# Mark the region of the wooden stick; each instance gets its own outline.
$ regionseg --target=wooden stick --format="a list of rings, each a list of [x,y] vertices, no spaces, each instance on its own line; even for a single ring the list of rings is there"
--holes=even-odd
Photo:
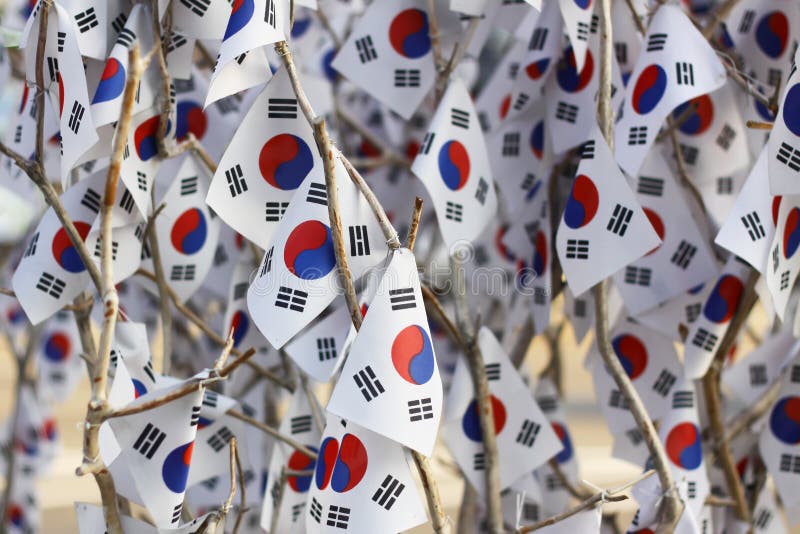
[[[409,228],[409,231],[406,242],[406,248],[413,251],[419,227],[423,204],[423,200],[419,197],[415,197],[415,203]]]
[[[428,458],[416,451],[412,451],[412,456],[415,462],[423,487],[426,488],[426,496],[431,516],[432,526],[436,534],[450,534],[452,527],[441,502],[438,486],[435,478]]]
[[[281,433],[276,429],[241,412],[231,409],[226,412],[227,415],[240,420],[262,431],[276,439],[286,444],[305,455],[313,460],[317,460],[317,454],[302,444],[292,438]]]
[[[162,331],[162,359],[159,371],[163,374],[169,374],[171,366],[172,344],[172,317],[169,294],[167,290],[168,285],[161,258],[158,238],[155,226],[157,216],[165,205],[161,204],[149,219],[146,233],[150,248],[151,256],[158,292]],[[155,187],[151,192],[151,198],[155,204]]]
[[[746,123],[746,127],[750,129],[770,131],[774,125],[773,123],[757,121],[747,120]]]

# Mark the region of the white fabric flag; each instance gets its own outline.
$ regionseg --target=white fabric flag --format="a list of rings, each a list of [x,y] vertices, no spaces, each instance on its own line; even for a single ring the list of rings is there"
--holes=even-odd
[[[800,75],[794,67],[784,88],[779,109],[771,130],[768,143],[768,160],[769,192],[773,195],[796,195],[800,193],[800,131]],[[795,54],[794,62],[795,68],[800,57]]]
[[[330,414],[321,441],[305,514],[305,528],[308,533],[332,532],[339,533],[343,529],[355,532],[396,532],[403,531],[424,523],[427,518],[404,452],[399,444]]]
[[[785,368],[797,355],[800,350],[800,343],[794,338],[791,328],[784,328],[779,331],[766,337],[761,344],[754,348],[749,354],[723,369],[721,380],[722,385],[745,405],[752,406],[766,393],[775,381],[779,379],[781,374]]]
[[[765,274],[767,286],[772,297],[772,302],[777,316],[783,321],[792,288],[800,270],[800,256],[797,252],[800,247],[800,195],[794,195],[781,197],[776,223],[776,231],[773,238]]]
[[[347,41],[342,46],[330,65],[356,85],[362,88],[375,98],[405,119],[409,119],[419,106],[435,82],[436,72],[434,64],[427,9],[429,4],[423,0],[397,0],[389,2],[373,2],[356,22]]]
[[[583,148],[577,172],[556,237],[556,249],[569,285],[574,295],[579,296],[592,286],[658,246],[660,239],[619,169],[599,130],[595,125]]]
[[[411,170],[424,184],[433,201],[440,229],[448,248],[461,241],[471,241],[479,236],[497,210],[497,199],[488,156],[481,129],[471,98],[464,83],[459,78],[453,78],[432,120]]]
[[[442,408],[442,387],[421,292],[415,257],[411,251],[403,248],[393,252],[362,325],[351,346],[347,360],[327,406],[328,411],[420,452],[426,456],[431,456],[436,439]]]
[[[350,337],[351,317],[347,306],[339,302],[328,314],[299,334],[283,347],[285,351],[303,371],[315,380],[322,382],[328,382],[340,367],[349,346]]]
[[[575,63],[578,71],[582,70],[586,59],[589,39],[590,30],[595,4],[592,0],[558,0],[558,3],[568,38],[575,57]]]
[[[649,26],[645,49],[640,55],[628,84],[621,118],[615,128],[615,155],[622,168],[630,175],[636,175],[666,117],[680,104],[694,97],[714,91],[725,83],[726,75],[724,67],[707,41],[678,6],[664,5],[656,11]]]

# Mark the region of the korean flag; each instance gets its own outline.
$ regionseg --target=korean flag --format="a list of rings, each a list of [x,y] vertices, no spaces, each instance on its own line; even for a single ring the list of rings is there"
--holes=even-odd
[[[610,331],[611,343],[615,354],[652,418],[658,418],[668,409],[670,396],[676,383],[683,374],[673,342],[659,333],[636,323],[632,318],[623,318]],[[628,408],[627,404],[610,373],[607,369],[595,345],[587,358],[587,365],[593,374],[596,396],[612,433],[618,434],[635,427],[636,423]]]
[[[596,27],[591,29],[595,3],[591,0],[559,0],[558,3],[575,60],[575,66],[578,71],[582,70],[586,60],[590,31],[597,32]]]
[[[183,0],[171,6],[173,25],[185,35],[197,39],[210,39],[217,40],[221,39],[225,33],[228,19],[231,13],[231,5],[225,0]]]
[[[180,520],[192,457],[193,447],[199,421],[203,392],[201,388],[194,393],[180,398],[163,406],[125,417],[115,418],[109,422],[122,451],[120,459],[127,467],[143,503],[158,527],[178,526]],[[171,389],[181,387],[181,383],[149,394],[167,394]],[[138,398],[134,403],[148,402],[149,396],[145,395]]]
[[[89,277],[84,264],[53,209],[48,208],[29,240],[23,256],[12,279],[12,286],[21,305],[32,324],[38,324],[74,299],[89,284]],[[80,236],[85,240],[100,209],[103,191],[101,181],[82,180],[65,192],[60,199]]]
[[[251,277],[253,270],[253,261],[247,257],[236,264],[231,275],[228,302],[223,321],[225,328],[225,333],[233,331],[233,346],[238,350],[243,351],[253,347],[258,348],[267,346],[267,342],[256,327],[248,311],[246,299]]]
[[[328,414],[328,421],[318,448],[319,454],[316,463],[305,510],[305,529],[310,533],[351,531],[356,532],[400,532],[424,523],[427,519],[415,482],[411,474],[405,453],[399,444],[352,423]]]
[[[686,480],[687,488],[685,501],[687,511],[691,511],[696,519],[703,511],[705,501],[710,492],[710,487],[703,455],[702,436],[698,414],[698,399],[693,382],[685,378],[680,378],[668,398],[668,409],[661,421],[659,436],[663,444],[668,460],[668,466],[677,480]]]
[[[497,439],[501,488],[509,487],[512,483],[558,454],[563,450],[562,442],[534,399],[532,394],[490,330],[484,326],[478,333],[478,343],[482,353],[489,383],[491,408],[493,413],[495,432]],[[442,435],[445,442],[468,480],[480,495],[485,491],[484,474],[485,463],[483,441],[472,380],[463,357],[458,361],[447,403]]]
[[[800,56],[796,55],[794,59],[794,65],[789,78],[786,82],[777,116],[773,124],[768,143],[768,163],[770,190],[771,195],[795,195],[800,193],[800,148],[800,75],[797,71],[797,66]]]
[[[442,387],[421,292],[416,263],[413,253],[406,248],[394,251],[359,331],[354,340],[340,378],[333,391],[327,410],[418,451],[427,457],[431,455],[436,439],[442,407]]]
[[[661,241],[619,169],[609,149],[598,129],[595,125],[582,149],[581,158],[556,236],[556,249],[568,283],[574,295],[579,296],[592,286],[658,246]]]
[[[433,85],[436,74],[433,58],[427,9],[429,4],[423,0],[397,0],[388,2],[376,2],[369,6],[354,26],[348,39],[342,46],[332,63],[333,68],[404,118],[409,119]]]
[[[320,382],[328,382],[341,366],[353,336],[350,333],[352,324],[350,314],[343,302],[334,302],[329,313],[310,326],[285,345],[284,350],[300,368],[312,378]]]
[[[629,312],[635,316],[708,281],[718,274],[718,266],[714,254],[705,236],[701,233],[684,195],[684,191],[675,178],[672,171],[661,153],[654,149],[649,154],[636,178],[628,182],[634,190],[646,217],[661,240],[661,244],[647,251],[645,255],[628,264],[614,275],[614,280]]]
[[[85,372],[85,366],[80,356],[81,345],[76,323],[72,314],[63,310],[58,312],[45,324],[36,347],[37,368],[41,394],[50,400],[57,403],[66,401],[79,383]]]
[[[305,523],[304,513],[306,509],[306,501],[314,475],[315,459],[282,442],[275,442],[267,476],[267,487],[262,506],[260,520],[261,529],[272,534],[301,531]],[[318,427],[314,418],[314,413],[322,413],[322,408],[317,405],[312,408],[311,402],[316,403],[316,399],[310,400],[303,388],[297,388],[292,397],[289,408],[282,420],[279,431],[282,435],[290,437],[316,453],[322,436],[322,428]],[[278,507],[278,520],[275,531],[270,531],[276,506]],[[281,479],[286,469],[295,473],[287,474],[284,484]],[[293,474],[307,470],[310,474]]]
[[[212,264],[220,232],[221,221],[206,204],[205,200],[211,178],[205,166],[193,152],[189,152],[181,164],[174,181],[161,201],[167,206],[155,221],[155,229],[157,233],[163,269],[170,285],[182,301],[186,300],[200,287]]]
[[[783,321],[792,288],[800,270],[800,225],[800,195],[782,196],[779,206],[776,225],[776,230],[770,249],[765,276],[776,314]]]
[[[197,434],[192,450],[192,456],[193,462],[187,480],[187,488],[215,476],[225,476],[229,473],[230,441],[233,436],[242,436],[244,432],[244,423],[226,414],[227,411],[237,406],[237,400],[205,388],[203,395],[197,427]],[[236,444],[243,456],[246,449],[246,444],[241,441]]]
[[[102,61],[106,59],[107,52],[108,26],[108,7],[106,3],[99,3],[87,7],[86,2],[79,0],[63,0],[59,3],[73,19],[77,31],[76,35],[81,55]]]
[[[120,169],[120,178],[131,194],[136,206],[143,217],[149,216],[153,210],[151,192],[161,161],[158,152],[158,143],[157,139],[160,117],[160,112],[154,107],[135,115],[131,118],[131,123]]]
[[[741,304],[740,300],[744,290],[744,285],[751,269],[747,263],[734,255],[730,255],[711,292],[706,299],[701,314],[692,326],[686,339],[684,358],[685,375],[691,379],[698,379],[703,377],[708,369],[719,345],[727,331],[731,320]]]
[[[514,39],[483,87],[476,100],[475,106],[482,129],[487,132],[492,132],[508,117],[512,107],[511,107],[514,85],[520,74],[520,66],[526,56],[526,43],[520,39]],[[518,102],[527,103],[530,98],[527,94],[525,99],[518,97]]]
[[[263,46],[285,40],[289,32],[290,7],[288,0],[242,0],[234,3],[222,40],[217,61],[212,74],[206,105],[218,99],[268,80],[270,73],[268,65],[263,62]],[[229,82],[225,79],[237,73],[237,66],[252,54],[263,67],[259,70],[263,77],[250,77],[247,87],[238,86],[234,89],[218,90],[217,85],[222,84],[223,89]]]
[[[497,212],[497,200],[489,160],[480,125],[470,96],[463,82],[457,78],[453,78],[432,120],[411,170],[424,184],[433,201],[442,235],[447,246],[451,247],[461,240],[471,241],[478,237]]]
[[[205,201],[227,223],[251,241],[264,248],[270,247],[274,233],[283,217],[295,192],[308,177],[314,179],[323,177],[323,167],[311,128],[300,110],[286,70],[281,68],[256,98],[221,159]]]
[[[307,325],[329,305],[338,293],[336,282],[337,272],[327,204],[328,194],[323,176],[315,176],[303,182],[296,192],[249,288],[247,299],[248,307],[256,325],[274,348],[280,348]],[[345,243],[345,251],[349,258],[352,275],[357,279],[386,256],[387,246],[383,235],[366,200],[353,183],[337,156],[335,160],[336,181]]]
[[[724,67],[707,41],[678,6],[666,5],[656,11],[649,26],[645,49],[640,55],[628,83],[621,117],[615,128],[615,152],[616,158],[623,170],[631,176],[637,173],[666,117],[679,105],[697,96],[711,92],[725,84],[726,76]]]
[[[745,260],[755,269],[763,274],[767,267],[770,250],[777,224],[778,209],[781,203],[781,197],[771,195],[768,180],[768,150],[765,145],[737,197],[734,205],[715,238],[715,243]]]

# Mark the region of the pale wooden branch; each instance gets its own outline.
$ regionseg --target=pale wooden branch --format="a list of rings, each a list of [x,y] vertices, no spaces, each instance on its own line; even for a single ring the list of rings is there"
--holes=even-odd
[[[246,493],[246,484],[238,447],[234,447],[234,452],[235,462],[241,489],[240,492],[240,504],[233,530],[233,534],[238,534],[244,515],[248,510],[246,504],[247,500]]]
[[[731,320],[727,330],[715,353],[714,358],[703,380],[704,395],[712,441],[712,447],[725,476],[728,491],[735,503],[734,512],[740,521],[749,522],[751,518],[744,488],[728,443],[725,439],[725,428],[722,417],[722,406],[719,382],[723,365],[726,357],[736,340],[740,329],[746,320],[757,298],[754,288],[759,275],[756,271],[751,269],[734,315]]]
[[[475,327],[470,316],[464,277],[464,268],[458,256],[454,254],[450,259],[456,308],[456,322],[460,336],[465,345],[465,356],[472,380],[479,419],[484,453],[485,466],[484,470],[487,519],[487,529],[492,533],[503,533],[503,521],[500,497],[501,489],[499,473],[499,459],[494,418],[491,401],[491,394],[488,384],[483,356],[477,342]]]
[[[572,497],[583,500],[588,498],[592,495],[581,487],[577,486],[566,476],[556,458],[552,458],[547,462],[556,477],[564,488],[569,492]]]
[[[422,484],[424,488],[430,513],[433,530],[437,534],[448,534],[452,531],[452,527],[441,502],[438,486],[435,478],[428,458],[416,451],[412,451],[412,456],[415,462]]]
[[[274,504],[272,514],[269,531],[270,534],[278,534],[277,525],[278,525],[280,508],[283,498],[287,481],[286,467],[282,467],[278,482],[278,489],[277,496],[273,499]]]
[[[428,0],[428,16],[429,34],[433,55],[434,65],[437,72],[444,68],[445,66],[441,45],[438,18],[436,10],[436,4],[435,0]]]
[[[593,508],[597,505],[607,502],[617,502],[627,500],[628,496],[621,493],[637,483],[653,475],[656,472],[651,470],[646,472],[632,481],[618,488],[599,491],[579,504],[562,513],[546,519],[532,525],[519,528],[516,531],[517,534],[525,534],[555,524],[579,513]]]
[[[317,117],[312,124],[315,139],[319,153],[323,161],[325,179],[327,194],[327,204],[338,275],[344,291],[345,300],[349,310],[354,327],[358,330],[361,326],[362,318],[353,280],[344,243],[342,223],[340,213],[335,172],[335,161],[336,155],[326,129],[325,119]]]
[[[34,165],[36,166],[38,172],[37,174],[47,182],[44,164],[44,130],[45,96],[46,90],[44,82],[44,59],[46,47],[48,22],[51,3],[43,1],[38,4],[41,9],[39,24],[39,31],[37,45],[35,62],[36,97],[36,148]]]
[[[160,370],[162,374],[169,374],[171,366],[172,344],[172,330],[173,326],[169,295],[167,289],[168,284],[162,263],[157,232],[155,226],[157,216],[166,204],[162,204],[153,213],[149,219],[146,233],[149,244],[158,293],[162,332],[162,356]],[[155,187],[150,193],[155,204]]]
[[[234,418],[242,421],[256,428],[291,447],[312,459],[316,460],[318,455],[304,445],[290,437],[281,433],[276,429],[256,419],[236,410],[231,409],[225,413]]]
[[[162,104],[156,138],[158,152],[161,158],[169,158],[169,151],[166,141],[166,135],[172,104],[170,96],[172,88],[172,83],[166,60],[165,45],[165,40],[171,40],[172,14],[171,1],[164,16],[163,32],[161,22],[159,18],[159,0],[151,0],[150,10],[152,14],[152,28],[155,41],[155,47],[161,81],[161,92]]]
[[[351,163],[349,160],[340,153],[339,157],[352,180],[365,198],[380,226],[390,249],[395,249],[400,248],[401,244],[396,230],[389,220],[382,205],[363,177]]]
[[[477,500],[478,496],[474,487],[468,483],[464,483],[462,498],[459,508],[458,525],[458,534],[474,534],[476,530],[477,511],[478,505]]]
[[[747,120],[746,123],[746,127],[750,129],[770,131],[774,125],[773,123],[757,121]]]

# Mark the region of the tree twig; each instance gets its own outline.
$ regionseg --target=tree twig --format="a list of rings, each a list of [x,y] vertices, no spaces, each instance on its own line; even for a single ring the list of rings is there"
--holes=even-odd
[[[410,224],[409,225],[409,230],[406,242],[406,248],[413,251],[414,246],[415,244],[421,217],[423,204],[423,200],[419,197],[415,197],[415,203]]]
[[[274,428],[243,413],[232,409],[225,413],[234,418],[242,421],[256,428],[278,440],[307,456],[313,460],[317,460],[317,454],[299,442],[290,437],[283,434]]]
[[[150,246],[151,257],[158,290],[159,303],[162,331],[162,359],[160,369],[163,374],[169,374],[171,366],[172,344],[172,316],[170,306],[170,300],[167,288],[168,284],[166,278],[161,257],[157,232],[155,226],[157,217],[161,210],[166,205],[162,204],[153,213],[148,222],[147,236]],[[155,188],[152,189],[152,197],[154,203],[155,201]]]

